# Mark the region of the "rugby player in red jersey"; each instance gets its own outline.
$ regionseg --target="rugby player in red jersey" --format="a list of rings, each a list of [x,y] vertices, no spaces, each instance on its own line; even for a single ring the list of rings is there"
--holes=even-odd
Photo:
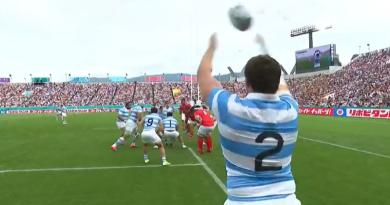
[[[203,152],[203,143],[206,142],[207,148],[207,152],[211,152],[213,148],[213,144],[211,136],[211,134],[214,129],[215,120],[214,119],[209,112],[201,107],[194,106],[190,113],[191,113],[191,118],[197,122],[198,122],[199,126],[198,133],[197,132],[198,138],[198,151],[201,155]]]
[[[191,138],[193,137],[193,126],[191,123],[190,119],[189,112],[192,106],[187,102],[185,98],[182,98],[181,100],[181,104],[179,110],[180,114],[182,118],[183,124],[183,129],[185,129],[188,134],[188,137]]]

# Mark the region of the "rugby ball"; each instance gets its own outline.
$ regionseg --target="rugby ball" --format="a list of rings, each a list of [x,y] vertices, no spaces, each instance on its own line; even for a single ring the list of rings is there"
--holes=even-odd
[[[237,6],[230,8],[228,14],[230,20],[233,26],[237,29],[241,31],[245,31],[249,29],[253,21],[251,16],[246,8],[241,5],[237,5]]]

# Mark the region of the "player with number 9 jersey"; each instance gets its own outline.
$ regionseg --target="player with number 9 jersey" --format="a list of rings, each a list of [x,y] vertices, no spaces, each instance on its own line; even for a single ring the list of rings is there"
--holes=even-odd
[[[151,110],[151,114],[145,116],[144,121],[144,129],[141,135],[142,140],[144,144],[144,159],[145,163],[149,163],[148,152],[148,146],[151,145],[155,145],[159,148],[163,165],[169,165],[170,163],[166,160],[165,149],[158,133],[162,132],[163,130],[162,120],[158,113],[158,109],[156,107],[152,107]]]
[[[153,113],[150,114],[145,116],[144,123],[144,131],[151,131],[151,130],[155,131],[159,126],[162,122],[162,121],[161,117],[157,114]]]

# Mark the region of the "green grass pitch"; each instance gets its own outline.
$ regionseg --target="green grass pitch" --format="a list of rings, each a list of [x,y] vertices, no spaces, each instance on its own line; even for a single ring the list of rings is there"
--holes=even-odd
[[[134,150],[123,146],[116,152],[110,151],[110,146],[120,133],[115,126],[115,113],[97,113],[93,114],[71,114],[68,118],[69,124],[64,126],[57,121],[54,115],[28,115],[0,116],[0,204],[9,205],[45,205],[54,204],[58,205],[69,204],[95,205],[150,204],[222,205],[226,197],[223,191],[189,150],[182,149],[177,146],[167,149],[168,160],[175,166],[167,167],[159,167],[160,161],[157,150],[151,150],[151,164],[144,166],[142,150],[138,148]],[[390,204],[390,120],[379,120],[301,116],[299,124],[299,137],[293,159],[293,170],[297,185],[297,195],[303,204],[322,205],[386,205]],[[216,146],[213,153],[199,156],[224,183],[226,175],[223,161],[216,131],[214,137]],[[186,144],[196,151],[195,139],[189,140],[185,137]],[[34,171],[30,169],[52,169],[57,167],[58,170]],[[4,170],[25,170],[18,172],[4,172]]]

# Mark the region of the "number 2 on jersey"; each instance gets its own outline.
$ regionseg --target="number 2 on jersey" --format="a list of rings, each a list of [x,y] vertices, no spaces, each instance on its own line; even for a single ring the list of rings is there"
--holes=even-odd
[[[263,166],[263,161],[265,157],[271,156],[280,152],[282,149],[284,142],[284,141],[281,135],[276,132],[270,131],[266,131],[258,135],[256,139],[256,143],[263,143],[266,138],[272,138],[277,140],[277,146],[273,148],[262,152],[257,155],[255,159],[255,171],[274,171],[281,170],[283,166]]]

